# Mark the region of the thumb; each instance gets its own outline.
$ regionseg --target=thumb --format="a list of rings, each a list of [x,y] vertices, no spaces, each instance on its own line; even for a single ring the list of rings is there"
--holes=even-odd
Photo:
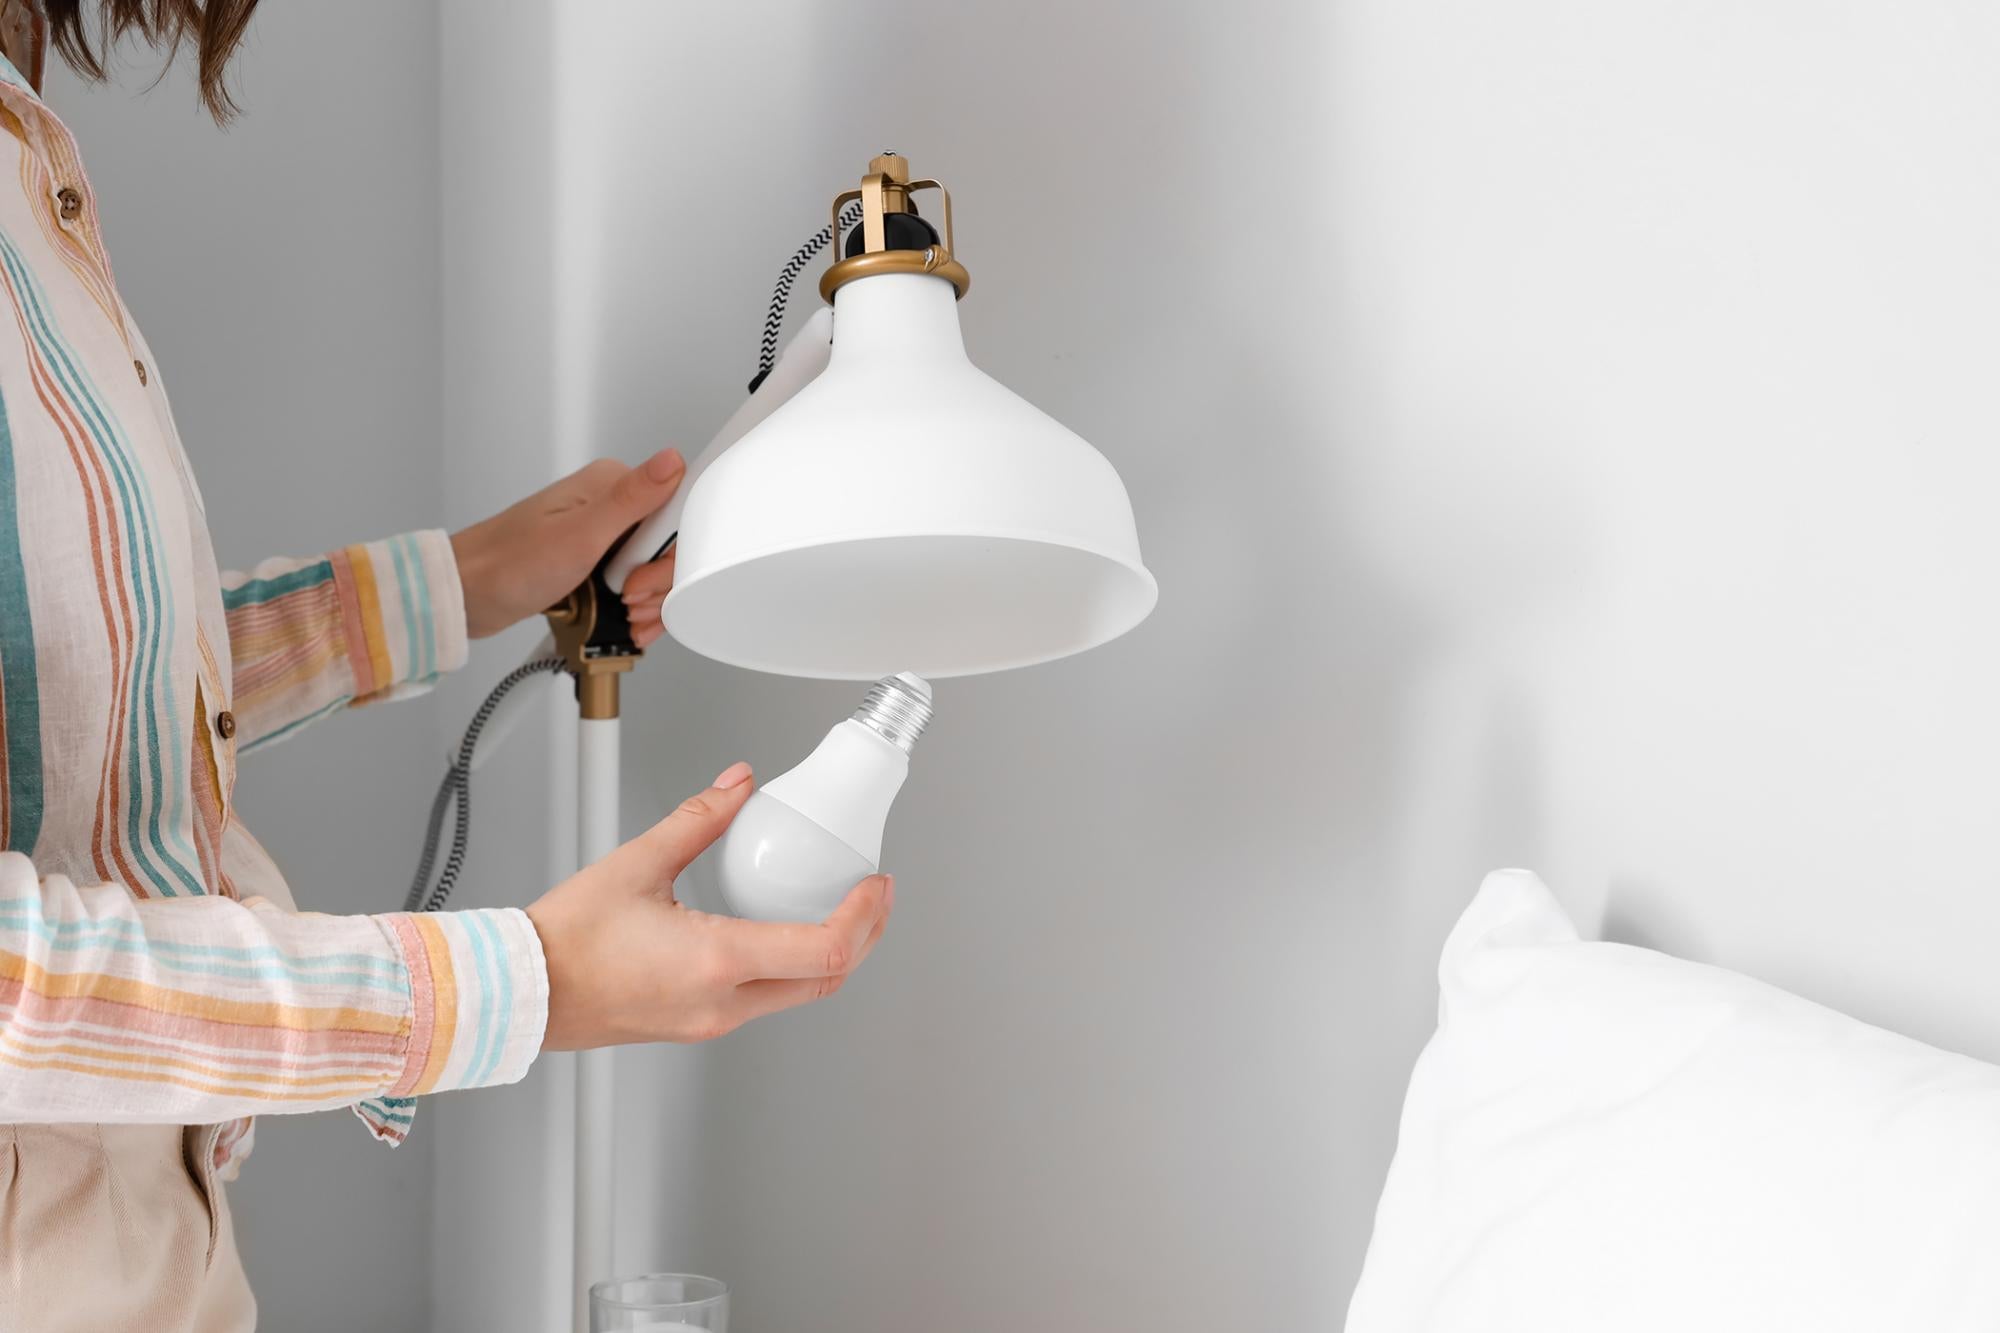
[[[685,800],[669,816],[618,849],[612,856],[619,862],[619,877],[644,892],[670,892],[675,879],[697,856],[720,837],[738,813],[753,789],[750,765],[738,761],[720,774],[706,790]]]
[[[629,527],[655,512],[671,499],[685,474],[685,462],[677,449],[669,448],[660,451],[626,473],[614,486],[607,508],[608,516],[619,530]]]

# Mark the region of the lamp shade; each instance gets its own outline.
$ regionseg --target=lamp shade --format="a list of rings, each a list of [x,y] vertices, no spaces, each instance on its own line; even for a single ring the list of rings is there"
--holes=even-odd
[[[839,288],[828,368],[708,465],[689,491],[680,521],[675,585],[665,605],[665,627],[685,647],[732,665],[797,676],[867,680],[900,671],[942,678],[1030,665],[1095,647],[1131,629],[1153,609],[1158,586],[1141,559],[1132,506],[1117,472],[1091,445],[971,365],[963,345],[952,284],[920,273],[880,273]]]

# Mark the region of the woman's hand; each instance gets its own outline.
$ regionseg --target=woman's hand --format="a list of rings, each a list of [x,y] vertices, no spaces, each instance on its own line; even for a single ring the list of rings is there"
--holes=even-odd
[[[679,486],[686,468],[678,451],[666,448],[634,468],[610,459],[597,460],[501,512],[452,536],[466,608],[468,633],[473,639],[489,636],[548,608],[579,584],[625,531],[667,503]],[[658,605],[672,581],[672,554],[632,572],[626,590],[646,593],[643,612],[634,606],[634,640],[642,647],[660,635]]]
[[[544,946],[550,989],[544,1050],[571,1050],[634,1042],[697,1042],[723,1035],[755,1017],[827,997],[837,991],[882,936],[893,902],[893,882],[880,874],[861,881],[824,923],[806,924],[749,922],[695,911],[675,901],[674,878],[725,830],[752,791],[749,766],[738,763],[660,823],[552,890],[527,909]]]

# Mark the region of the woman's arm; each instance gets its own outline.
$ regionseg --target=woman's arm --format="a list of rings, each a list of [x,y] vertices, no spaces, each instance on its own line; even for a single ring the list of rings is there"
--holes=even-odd
[[[450,538],[437,530],[357,545],[312,559],[271,559],[247,574],[224,574],[223,591],[232,662],[232,703],[239,747],[246,749],[287,737],[314,720],[349,706],[418,693],[466,661],[466,611]]]
[[[338,918],[217,897],[139,900],[119,884],[80,886],[59,875],[42,876],[24,854],[0,852],[0,1121],[202,1123],[355,1104],[380,1137],[400,1140],[416,1095],[518,1080],[540,1049],[575,1049],[626,1042],[708,1040],[760,1015],[832,995],[882,936],[894,895],[885,877],[864,879],[823,924],[751,923],[691,911],[673,897],[673,879],[726,828],[752,789],[748,766],[736,765],[671,815],[527,908]]]
[[[78,885],[62,875],[42,876],[21,853],[0,853],[0,1121],[208,1123],[246,1115],[312,1110],[445,1089],[511,1082],[524,1073],[543,1043],[548,978],[536,931],[520,910],[344,917],[291,913],[264,901],[211,897],[141,900],[120,884]]]
[[[449,537],[433,530],[350,547],[318,558],[269,560],[250,573],[222,576],[233,670],[233,710],[241,748],[270,743],[345,707],[420,693],[466,660],[467,639],[494,634],[560,600],[624,533],[671,498],[685,470],[679,454],[669,448],[635,467],[600,459],[500,513]],[[671,582],[671,556],[637,570],[629,583],[636,636],[642,645],[659,636],[659,604]]]

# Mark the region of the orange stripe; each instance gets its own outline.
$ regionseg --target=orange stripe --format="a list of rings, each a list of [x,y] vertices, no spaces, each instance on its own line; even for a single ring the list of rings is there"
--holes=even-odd
[[[114,833],[107,839],[107,810],[122,808],[119,793],[122,765],[117,762],[134,660],[135,627],[130,589],[124,577],[121,529],[111,511],[110,482],[97,451],[78,442],[89,438],[73,408],[54,385],[26,321],[22,300],[10,278],[0,278],[9,292],[38,398],[65,442],[86,500],[86,517],[98,593],[113,662],[113,704],[107,724],[92,835],[92,864],[102,879],[123,882],[137,897],[149,896],[146,882],[129,863]],[[108,580],[104,563],[107,553],[110,564]]]
[[[367,653],[366,638],[351,570],[351,560],[345,550],[331,553],[328,558],[335,571],[334,587],[337,593],[340,640],[349,658],[350,669],[356,682],[356,696],[371,692],[360,688],[365,684],[373,684],[365,679],[372,671]]]
[[[428,953],[412,916],[406,913],[396,913],[385,918],[402,952],[412,1000],[412,1026],[400,1073],[388,1091],[391,1096],[407,1096],[415,1089],[428,1063],[432,1047],[436,1009]]]
[[[452,1054],[458,1001],[454,971],[449,946],[441,926],[423,914],[415,914],[411,918],[423,940],[431,974],[434,1008],[429,1057],[415,1089],[417,1095],[433,1091],[442,1076]]]
[[[153,1054],[110,1051],[81,1045],[31,1045],[8,1033],[0,1038],[0,1045],[24,1057],[70,1056],[98,1061],[138,1065],[154,1069],[172,1069],[196,1075],[221,1079],[233,1073],[239,1076],[229,1084],[246,1090],[257,1086],[305,1089],[325,1088],[343,1090],[362,1078],[361,1087],[376,1089],[388,1071],[372,1071],[368,1076],[352,1069],[336,1075],[293,1076],[235,1071],[194,1061],[166,1058]],[[126,1071],[112,1069],[102,1071],[109,1077],[126,1077]]]
[[[228,1000],[146,984],[100,973],[52,973],[23,956],[0,950],[0,977],[19,982],[30,991],[49,998],[93,998],[131,1004],[157,1012],[233,1024],[304,1031],[344,1029],[401,1036],[407,1031],[408,1018],[348,1007],[317,1008]]]
[[[193,730],[192,745],[196,770],[194,774],[194,803],[197,819],[195,843],[204,885],[215,885],[218,877],[223,825],[223,794],[220,774],[209,739],[209,728],[198,724]],[[204,720],[209,717],[205,689],[198,678],[195,691],[195,718]]]
[[[110,279],[108,258],[95,241],[95,210],[78,221],[82,237],[57,222],[55,211],[47,205],[54,197],[57,178],[42,153],[31,148],[22,155],[21,181],[27,197],[44,205],[33,210],[44,239],[76,276],[129,345],[129,339]],[[72,144],[63,143],[64,131],[45,108],[37,115],[42,132],[37,138],[63,182],[82,185],[87,198],[91,193]],[[24,143],[29,145],[25,124],[10,111],[5,114]]]
[[[387,687],[393,681],[393,671],[372,561],[365,546],[350,546],[346,552],[358,602],[372,676],[365,689],[359,691],[360,695],[372,694]]]
[[[298,1102],[304,1100],[331,1100],[352,1093],[365,1095],[376,1087],[375,1082],[362,1082],[338,1089],[329,1089],[320,1097],[308,1098],[208,1082],[148,1071],[124,1071],[110,1070],[84,1063],[62,1060],[28,1060],[0,1050],[0,1062],[24,1069],[43,1069],[92,1075],[129,1081],[163,1083],[210,1095],[233,1096],[272,1102]]]

